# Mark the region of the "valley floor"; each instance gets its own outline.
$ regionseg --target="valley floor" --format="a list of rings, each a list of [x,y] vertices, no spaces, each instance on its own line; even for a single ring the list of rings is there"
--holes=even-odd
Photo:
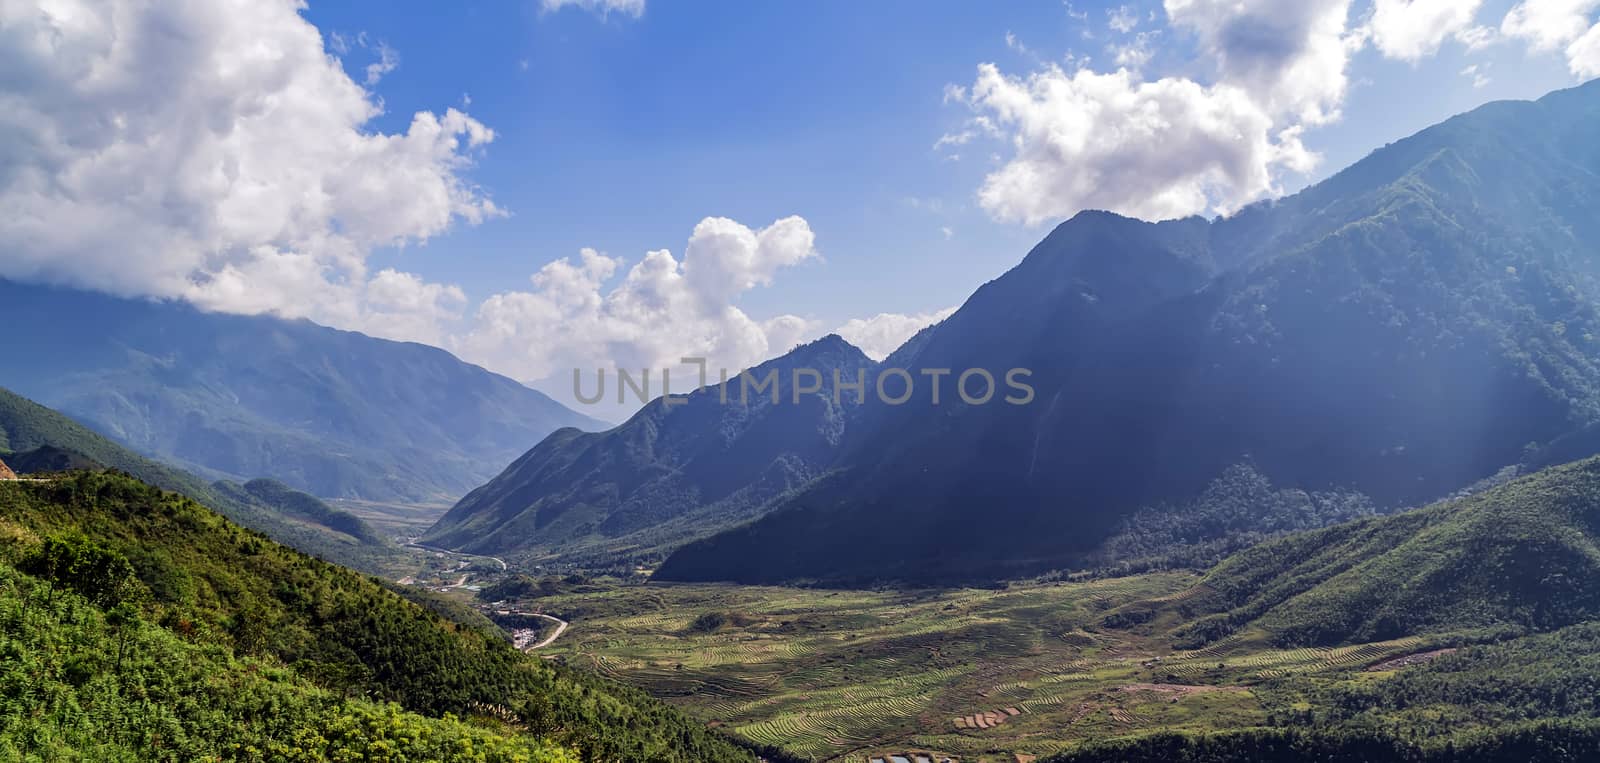
[[[1259,694],[1260,686],[1292,675],[1364,681],[1406,665],[1388,660],[1429,650],[1434,644],[1416,638],[1331,649],[1277,650],[1236,638],[1197,652],[1174,651],[1166,634],[1177,622],[1140,621],[1121,612],[1148,611],[1153,602],[1179,604],[1200,578],[1192,573],[1163,573],[1135,577],[981,590],[878,592],[708,585],[637,585],[539,598],[536,606],[573,622],[572,630],[545,651],[661,696],[706,723],[818,760],[860,761],[914,753],[963,761],[1014,761],[1017,754],[1044,756],[1082,743],[1160,730],[1208,730],[1263,727],[1276,708]]]

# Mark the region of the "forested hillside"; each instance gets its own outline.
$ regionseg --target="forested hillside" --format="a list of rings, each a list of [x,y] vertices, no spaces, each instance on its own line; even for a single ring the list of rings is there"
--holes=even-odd
[[[1555,467],[1477,494],[1389,517],[1360,520],[1265,543],[1230,557],[1206,576],[1199,595],[1183,602],[1186,613],[1208,614],[1186,628],[1192,644],[1200,645],[1230,636],[1262,631],[1277,645],[1321,645],[1382,640],[1423,633],[1480,629],[1537,632],[1600,618],[1600,457]]]
[[[497,638],[444,620],[353,572],[305,556],[237,526],[188,499],[116,474],[80,472],[45,483],[0,483],[0,651],[9,669],[0,672],[0,748],[11,758],[49,760],[72,751],[94,751],[95,760],[382,760],[555,761],[571,756],[591,761],[747,761],[753,756],[637,691],[525,656]]]

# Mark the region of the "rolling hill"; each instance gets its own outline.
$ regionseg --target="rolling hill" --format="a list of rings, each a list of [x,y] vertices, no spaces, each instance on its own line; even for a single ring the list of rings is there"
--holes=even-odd
[[[560,427],[604,428],[605,424],[571,411],[538,392],[425,345],[387,341],[302,321],[205,313],[182,304],[123,299],[77,291],[0,281],[0,304],[5,314],[28,322],[29,331],[8,333],[0,347],[0,384],[63,412],[141,453],[213,478],[240,481],[266,476],[320,497],[399,501],[453,500],[495,475],[533,443]]]
[[[1226,470],[1248,461],[1280,489],[1357,491],[1382,509],[1423,503],[1488,477],[1507,465],[1585,456],[1600,409],[1600,222],[1600,148],[1589,138],[1600,121],[1600,80],[1533,101],[1492,103],[1385,147],[1330,178],[1290,197],[1249,207],[1230,217],[1148,223],[1104,213],[1083,213],[1057,227],[1014,269],[978,290],[955,314],[888,358],[884,367],[1030,370],[1037,395],[1032,404],[932,407],[924,397],[899,407],[868,403],[852,423],[829,473],[750,524],[685,545],[655,573],[664,580],[933,582],[995,578],[1083,564],[1144,505],[1189,501]]]

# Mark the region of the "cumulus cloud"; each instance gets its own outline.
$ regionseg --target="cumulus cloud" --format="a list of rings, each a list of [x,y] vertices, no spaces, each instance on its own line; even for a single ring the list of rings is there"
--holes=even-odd
[[[927,313],[910,314],[881,313],[869,318],[859,318],[850,320],[834,331],[844,339],[857,347],[874,360],[881,361],[897,349],[920,330],[943,320],[957,311],[956,306]]]
[[[247,0],[177,3],[60,1],[47,4],[0,3],[0,163],[0,240],[0,276],[62,283],[125,295],[184,298],[211,309],[303,317],[391,336],[438,339],[437,321],[461,310],[460,291],[392,270],[369,274],[366,260],[374,249],[427,241],[459,222],[475,223],[502,212],[461,174],[495,133],[462,111],[417,112],[404,132],[385,134],[368,127],[382,107],[325,48],[322,36],[289,0]],[[392,68],[397,58],[382,51],[369,80]]]
[[[646,0],[541,0],[541,8],[547,12],[555,12],[567,7],[578,8],[605,17],[614,12],[622,15],[638,18],[642,16],[645,10]]]
[[[491,295],[477,310],[474,327],[458,342],[461,353],[524,379],[537,380],[570,373],[573,368],[677,368],[682,357],[706,357],[712,366],[737,370],[787,350],[815,330],[814,323],[790,314],[757,322],[733,303],[741,293],[768,283],[781,270],[818,257],[810,225],[800,217],[787,217],[757,231],[727,218],[710,217],[701,221],[690,236],[681,261],[666,249],[647,252],[614,286],[609,283],[625,266],[624,260],[585,248],[575,261],[566,257],[547,265],[532,277],[530,290]]]
[[[1376,0],[1370,24],[1374,44],[1385,56],[1413,62],[1436,53],[1446,39],[1464,35],[1481,35],[1473,25],[1482,0]]]
[[[1217,82],[1245,90],[1268,114],[1284,115],[1308,126],[1336,120],[1348,85],[1346,70],[1352,46],[1346,35],[1350,0],[1305,0],[1288,4],[1276,0],[1166,0],[1165,8],[1172,26],[1194,32],[1205,59],[1215,65]]]
[[[1279,175],[1312,170],[1317,158],[1300,140],[1304,130],[1336,119],[1347,88],[1346,69],[1355,40],[1346,27],[1350,0],[1321,0],[1292,4],[1258,0],[1167,0],[1165,7],[1171,27],[1193,37],[1211,76],[1209,83],[1186,77],[1145,78],[1139,71],[1150,57],[1142,39],[1115,49],[1116,71],[1102,72],[1083,66],[1071,71],[1051,64],[1025,75],[1005,74],[995,64],[982,64],[971,88],[951,87],[945,91],[993,126],[1011,146],[1014,154],[986,177],[977,197],[995,219],[1035,224],[1066,217],[1086,208],[1099,208],[1155,219],[1229,210],[1280,191]]]
[[[1600,75],[1600,21],[1593,18],[1595,11],[1600,8],[1600,0],[1524,0],[1509,10],[1502,22],[1500,31],[1503,36],[1525,40],[1536,52],[1563,51],[1573,75],[1586,77]]]
[[[1022,78],[1004,75],[993,64],[983,64],[971,92],[971,107],[988,113],[1012,134],[1017,153],[986,179],[977,196],[982,206],[998,219],[1034,224],[1067,216],[1086,208],[1102,208],[1156,220],[1238,205],[1275,190],[1272,171],[1279,166],[1308,170],[1311,160],[1293,133],[1274,133],[1273,117],[1242,88],[1225,85],[1207,87],[1180,77],[1141,83],[1126,69],[1104,75],[1084,68],[1070,74],[1054,66]]]

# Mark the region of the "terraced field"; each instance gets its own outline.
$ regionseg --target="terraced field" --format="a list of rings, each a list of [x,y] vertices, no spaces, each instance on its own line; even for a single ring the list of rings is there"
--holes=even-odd
[[[1161,573],[1128,578],[978,590],[911,592],[842,591],[709,585],[639,585],[539,599],[540,608],[574,623],[548,653],[642,687],[709,723],[817,760],[866,761],[910,752],[963,761],[1013,761],[1015,752],[1042,756],[1082,741],[1164,728],[1191,729],[1257,726],[1267,721],[1261,692],[1291,676],[1355,673],[1370,665],[1431,647],[1417,638],[1331,649],[1272,649],[1258,635],[1243,634],[1195,651],[1174,651],[1165,631],[1172,623],[1115,617],[1120,612],[1148,611],[1156,604],[1177,604],[1193,593],[1198,577],[1189,573]]]

